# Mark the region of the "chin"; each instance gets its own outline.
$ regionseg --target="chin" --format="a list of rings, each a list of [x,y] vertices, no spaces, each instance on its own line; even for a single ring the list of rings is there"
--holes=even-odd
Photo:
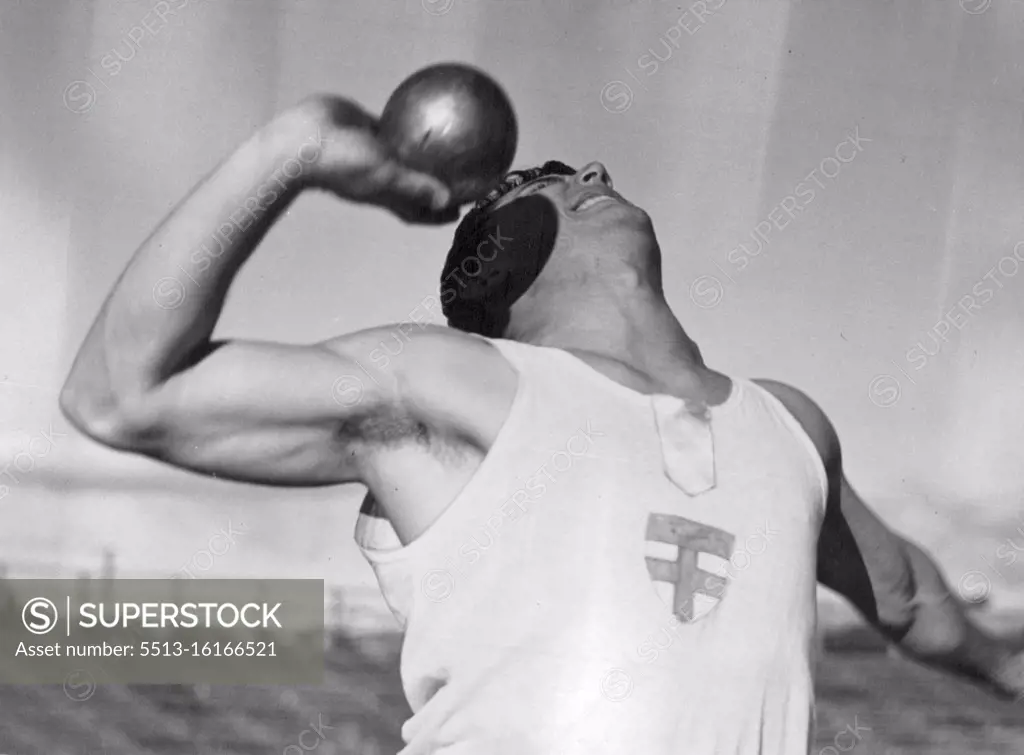
[[[621,204],[614,207],[610,206],[601,212],[587,218],[587,222],[574,224],[560,234],[556,247],[561,246],[586,250],[598,249],[610,246],[620,249],[624,247],[646,248],[657,245],[653,224],[649,215],[642,209],[633,205]],[[590,250],[583,253],[590,256]]]
[[[625,205],[606,213],[598,225],[602,236],[612,235],[617,236],[621,235],[634,237],[639,236],[653,240],[654,230],[652,219],[645,211],[638,207]]]
[[[607,220],[616,224],[621,224],[628,225],[633,227],[640,226],[647,228],[653,228],[652,220],[646,211],[641,208],[634,205],[621,204],[614,208],[609,208],[607,214]]]

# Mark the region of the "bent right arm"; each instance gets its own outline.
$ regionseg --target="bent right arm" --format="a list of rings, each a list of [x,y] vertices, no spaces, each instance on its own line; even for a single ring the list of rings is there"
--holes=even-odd
[[[429,425],[439,433],[474,426],[472,402],[465,401],[468,384],[454,390],[451,386],[466,382],[466,365],[494,358],[493,349],[485,342],[438,326],[423,326],[423,330],[404,331],[407,339],[400,354],[389,358],[385,369],[375,365],[369,354],[398,330],[379,327],[309,346],[243,341],[214,343],[203,357],[148,391],[132,410],[105,426],[85,424],[80,428],[103,444],[214,477],[265,484],[311,486],[363,481],[374,450],[394,439],[411,436],[417,426]],[[447,395],[464,397],[458,402],[444,400]]]
[[[461,354],[454,364],[465,366],[463,348],[479,349],[483,342],[440,328],[414,335],[387,372],[362,369],[372,349],[391,334],[388,329],[359,333],[314,346],[248,342],[215,343],[210,339],[233,278],[279,215],[307,187],[330,190],[344,199],[384,207],[407,221],[444,222],[458,216],[457,210],[443,209],[450,192],[434,178],[415,173],[396,163],[376,138],[376,121],[354,103],[337,97],[320,97],[282,115],[252,137],[195,188],[140,247],[110,293],[77,356],[61,395],[61,408],[72,424],[86,435],[113,448],[138,453],[202,473],[257,482],[298,485],[339,483],[358,479],[368,437],[390,424],[426,421],[418,407],[432,403],[421,391],[447,390],[450,361],[445,358],[449,346]],[[300,174],[284,169],[288,159],[300,163]]]

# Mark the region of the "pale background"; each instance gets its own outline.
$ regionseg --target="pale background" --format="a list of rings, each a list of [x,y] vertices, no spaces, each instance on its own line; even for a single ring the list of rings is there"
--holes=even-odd
[[[474,0],[174,0],[164,23],[152,11],[159,3],[116,0],[0,0],[0,467],[32,447],[0,482],[0,558],[24,573],[98,570],[103,548],[115,551],[120,573],[172,574],[202,550],[228,521],[244,533],[201,576],[322,577],[333,583],[368,586],[373,578],[350,539],[360,488],[294,492],[211,482],[97,448],[69,431],[55,404],[68,364],[105,295],[137,245],[199,178],[276,111],[317,90],[343,92],[378,113],[393,88],[417,67],[442,60],[470,61],[497,76],[516,104],[522,130],[517,166],[555,158],[577,165],[600,158],[626,197],[650,210],[662,242],[669,299],[713,367],[738,376],[781,378],[805,389],[830,413],[843,438],[849,475],[887,520],[934,551],[953,583],[985,573],[997,603],[1014,601],[1012,586],[1024,583],[1024,562],[1003,566],[994,554],[1010,535],[1024,548],[1024,393],[1024,275],[1006,261],[993,295],[916,373],[905,355],[917,342],[936,352],[928,333],[942,316],[1024,238],[1024,2],[1016,0],[729,1],[702,25],[677,2]],[[375,324],[403,320],[436,286],[452,229],[407,228],[383,213],[308,196],[278,225],[235,283],[218,335],[307,342]],[[783,232],[741,272],[724,260],[854,130],[870,141]],[[724,287],[716,307],[698,306],[688,292],[704,276],[716,276]],[[894,405],[878,406],[894,393],[868,389],[878,375],[896,376],[901,393]],[[116,50],[124,62],[116,76],[100,62]],[[52,451],[39,437],[51,427],[60,434]],[[874,386],[892,390],[892,376]]]

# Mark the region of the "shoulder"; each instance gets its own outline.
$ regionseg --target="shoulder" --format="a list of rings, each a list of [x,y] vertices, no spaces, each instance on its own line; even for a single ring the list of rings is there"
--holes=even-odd
[[[348,352],[355,348],[363,349],[367,359],[372,359],[370,352],[388,347],[393,357],[401,354],[414,355],[429,351],[446,352],[459,352],[476,351],[480,353],[497,350],[488,339],[445,326],[413,321],[402,322],[376,326],[344,334],[322,342],[321,346],[330,350]]]
[[[827,469],[833,469],[840,459],[840,447],[837,433],[829,418],[822,408],[804,392],[786,383],[769,379],[753,379],[752,382],[765,390],[777,399],[801,426],[816,447]]]
[[[382,394],[390,401],[391,406],[415,416],[429,427],[440,429],[445,427],[473,437],[490,438],[503,422],[517,389],[519,377],[515,368],[498,347],[488,339],[443,326],[412,322],[405,322],[359,331],[324,342],[320,345],[349,363],[359,389],[356,400],[362,400],[362,388]]]
[[[498,348],[488,339],[448,327],[416,322],[404,322],[374,327],[340,336],[321,343],[321,348],[356,361],[360,369],[372,378],[394,378],[400,374],[427,375],[450,371],[460,374],[486,374],[490,367],[500,372],[511,369],[511,365]]]

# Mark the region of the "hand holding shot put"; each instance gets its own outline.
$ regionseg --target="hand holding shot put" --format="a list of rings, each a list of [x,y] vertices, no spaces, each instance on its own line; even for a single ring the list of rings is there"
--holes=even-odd
[[[439,64],[419,71],[402,83],[390,97],[379,120],[352,101],[328,94],[312,98],[303,106],[307,118],[317,125],[323,152],[312,178],[312,186],[329,189],[343,199],[385,207],[407,222],[434,223],[450,222],[458,218],[457,206],[483,198],[498,182],[512,164],[519,134],[512,106],[503,90],[483,72],[461,64]]]
[[[284,121],[294,120],[297,131],[306,125],[316,132],[314,138],[318,145],[318,155],[307,176],[307,186],[329,191],[343,200],[385,208],[406,222],[431,223],[452,222],[458,218],[458,206],[452,206],[452,191],[438,178],[402,163],[380,136],[379,121],[353,101],[335,95],[319,95],[311,98],[283,117]]]
[[[296,487],[361,483],[368,489],[356,538],[404,632],[402,678],[412,711],[402,755],[620,755],[627,751],[653,755],[793,755],[807,752],[814,725],[813,652],[818,582],[845,596],[871,625],[909,656],[972,681],[1006,700],[1024,692],[1021,648],[974,625],[927,552],[886,527],[847,481],[838,434],[823,410],[802,391],[774,380],[730,377],[709,367],[664,297],[661,246],[649,215],[616,191],[606,166],[596,160],[576,169],[557,161],[505,174],[515,150],[515,120],[471,70],[449,70],[411,77],[376,119],[353,102],[334,96],[313,97],[273,120],[196,187],[139,248],[103,306],[72,367],[60,403],[72,425],[99,443],[218,478]],[[372,355],[399,327],[373,328],[306,345],[211,338],[233,278],[273,223],[302,190],[327,190],[347,201],[384,208],[408,223],[442,223],[456,219],[458,204],[478,200],[458,225],[441,274],[440,301],[450,327],[423,326],[384,360]],[[176,306],[156,306],[153,285],[196,269],[203,265]],[[280,165],[314,139],[318,147],[308,169],[265,192]],[[260,196],[259,212],[243,224],[235,220],[238,197]],[[337,380],[359,380],[357,400],[337,401]],[[446,282],[469,261],[476,272],[465,286]]]

